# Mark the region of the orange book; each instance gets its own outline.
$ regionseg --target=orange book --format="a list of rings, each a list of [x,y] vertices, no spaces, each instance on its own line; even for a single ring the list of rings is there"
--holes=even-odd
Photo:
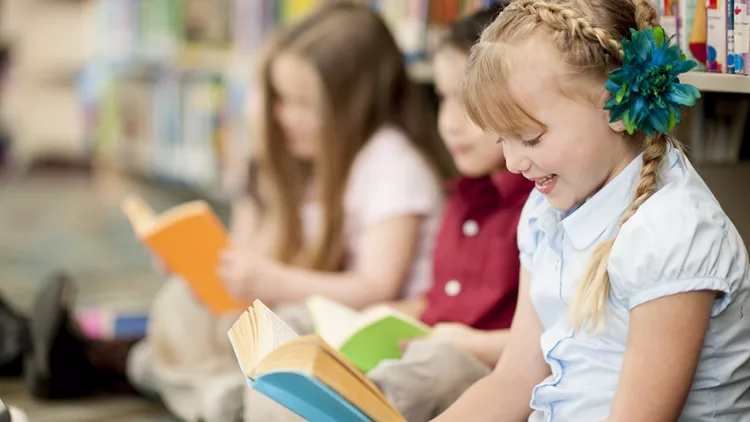
[[[181,204],[166,211],[160,215],[156,215],[149,205],[136,195],[130,195],[122,202],[122,209],[130,221],[136,235],[152,253],[160,259],[169,271],[182,277],[193,291],[195,295],[212,313],[219,315],[248,308],[248,304],[234,299],[225,288],[223,283],[216,274],[220,252],[229,246],[230,241],[226,229],[206,201],[193,201]]]

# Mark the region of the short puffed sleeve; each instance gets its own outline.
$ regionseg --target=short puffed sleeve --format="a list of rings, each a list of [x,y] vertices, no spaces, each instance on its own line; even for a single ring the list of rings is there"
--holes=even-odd
[[[649,202],[624,224],[613,246],[608,267],[613,294],[626,301],[630,310],[646,302],[667,296],[692,291],[709,290],[718,292],[712,315],[720,313],[731,301],[735,290],[741,283],[747,261],[747,256],[741,240],[734,227],[718,205],[711,201],[695,201],[666,194],[650,203]]]

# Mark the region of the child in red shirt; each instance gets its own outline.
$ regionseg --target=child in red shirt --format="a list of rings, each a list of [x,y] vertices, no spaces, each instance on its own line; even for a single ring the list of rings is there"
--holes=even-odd
[[[440,98],[439,128],[442,137],[451,152],[462,177],[452,184],[433,258],[433,286],[422,302],[394,303],[394,307],[420,317],[423,322],[434,326],[432,335],[409,343],[401,360],[383,362],[368,375],[410,422],[428,421],[442,412],[472,384],[488,374],[499,358],[505,344],[515,309],[520,268],[516,238],[516,229],[522,208],[534,184],[522,176],[506,171],[502,148],[492,136],[485,133],[466,118],[460,100],[459,90],[470,47],[476,42],[482,30],[502,9],[503,5],[497,5],[454,24],[439,49],[434,60],[435,86]]]
[[[524,204],[534,184],[522,176],[506,171],[502,148],[495,139],[471,123],[464,115],[459,96],[459,87],[470,48],[477,40],[482,30],[503,8],[499,4],[456,23],[440,47],[434,61],[435,82],[438,94],[441,98],[439,117],[440,132],[462,176],[452,183],[450,196],[447,201],[433,256],[433,285],[423,299],[397,302],[389,304],[404,313],[417,317],[434,328],[431,335],[411,342],[407,347],[402,359],[383,362],[368,375],[410,422],[426,422],[444,411],[472,384],[490,373],[503,350],[516,305],[520,267],[515,231]],[[285,422],[302,420],[289,411],[251,392],[245,407],[245,421]]]

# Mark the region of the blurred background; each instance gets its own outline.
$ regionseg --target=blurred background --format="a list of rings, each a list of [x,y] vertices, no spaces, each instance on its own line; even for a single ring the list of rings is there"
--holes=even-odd
[[[149,302],[166,278],[153,270],[148,252],[135,238],[119,203],[131,191],[139,194],[158,211],[191,199],[207,199],[224,221],[229,221],[229,201],[243,183],[253,132],[247,117],[248,100],[253,94],[253,74],[262,43],[274,29],[295,22],[325,0],[0,0],[0,42],[3,64],[0,110],[0,294],[18,313],[26,313],[44,280],[63,272],[73,278],[79,288],[76,304],[78,320],[88,335],[97,338],[125,338],[139,335],[145,328]],[[492,0],[366,0],[387,21],[403,51],[411,75],[431,94],[430,50],[450,22],[490,4]],[[0,399],[25,409],[32,421],[155,421],[172,420],[159,405],[131,399],[38,404],[25,395],[22,379],[0,378]]]
[[[137,192],[158,211],[193,198],[207,199],[226,222],[230,199],[242,185],[253,137],[246,110],[254,89],[252,76],[262,43],[274,29],[297,21],[323,0],[0,0],[0,47],[2,62],[0,93],[0,293],[18,312],[26,312],[42,280],[62,271],[73,276],[79,288],[78,317],[89,335],[102,338],[125,337],[144,331],[149,302],[165,278],[153,271],[148,253],[136,239],[119,206],[126,193]],[[750,76],[718,74],[697,71],[686,78],[700,89],[704,97],[676,129],[676,135],[688,144],[690,156],[746,240],[750,236],[750,175],[747,119],[750,108]],[[384,17],[402,49],[412,77],[432,93],[430,61],[435,45],[450,22],[489,4],[491,0],[364,0]],[[27,410],[32,421],[171,421],[158,405],[129,399],[41,405],[25,397],[20,380],[0,378],[0,398]],[[659,6],[666,19],[673,18],[668,3]]]

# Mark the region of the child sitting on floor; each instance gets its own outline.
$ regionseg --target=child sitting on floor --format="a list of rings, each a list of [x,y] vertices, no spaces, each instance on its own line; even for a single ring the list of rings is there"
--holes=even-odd
[[[254,142],[247,194],[236,201],[233,214],[232,247],[223,254],[217,271],[235,297],[251,300],[258,298],[280,310],[280,304],[300,302],[313,295],[324,295],[358,309],[380,302],[419,297],[429,289],[431,255],[443,204],[442,179],[454,177],[454,167],[432,124],[433,116],[423,92],[407,77],[403,57],[385,22],[366,5],[356,2],[327,2],[304,19],[276,34],[262,56]],[[128,388],[159,397],[171,412],[184,421],[226,422],[238,413],[246,385],[226,334],[237,315],[211,315],[179,278],[171,278],[152,301],[147,337],[135,344],[93,341],[83,337],[69,315],[73,299],[72,282],[54,281],[38,295],[30,321],[35,345],[27,375],[31,394],[40,399],[83,397],[97,391]],[[294,325],[281,310],[278,314]]]
[[[686,107],[694,105],[700,93],[694,86],[681,83],[680,76],[695,66],[661,27],[657,8],[648,0],[514,0],[486,30],[472,50],[464,77],[462,96],[470,119],[502,140],[508,169],[537,182],[523,210],[518,228],[518,242],[522,267],[517,308],[506,348],[493,373],[473,386],[435,422],[480,421],[733,422],[750,421],[750,323],[747,306],[750,295],[750,267],[747,251],[738,231],[683,152],[679,141],[670,135]]]
[[[440,98],[439,123],[440,132],[462,176],[452,183],[433,257],[433,286],[423,298],[391,303],[392,307],[416,317],[434,327],[429,337],[410,342],[401,360],[383,362],[368,375],[410,422],[426,421],[442,412],[465,390],[475,382],[489,373],[502,352],[515,308],[520,267],[516,242],[516,229],[522,208],[534,184],[522,176],[506,171],[502,145],[466,119],[458,98],[458,89],[471,45],[476,41],[481,31],[502,9],[503,5],[497,5],[454,24],[437,52],[434,63],[436,89]],[[251,391],[245,408],[246,420],[264,422],[301,419],[289,411]]]

